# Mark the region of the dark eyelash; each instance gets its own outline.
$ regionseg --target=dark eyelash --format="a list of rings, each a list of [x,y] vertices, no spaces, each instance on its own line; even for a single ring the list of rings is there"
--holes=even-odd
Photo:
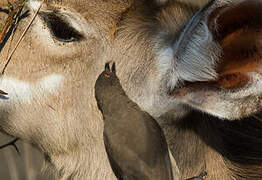
[[[58,15],[54,13],[43,13],[43,12],[39,14],[43,19],[44,20],[53,36],[58,40],[64,42],[69,42],[81,40],[84,37],[67,22],[61,17]]]

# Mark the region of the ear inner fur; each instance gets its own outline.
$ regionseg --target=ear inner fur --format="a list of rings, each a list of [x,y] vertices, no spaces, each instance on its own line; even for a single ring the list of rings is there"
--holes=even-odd
[[[219,75],[218,84],[223,87],[230,88],[237,86],[242,86],[248,82],[249,78],[245,74],[249,72],[258,72],[262,65],[262,6],[262,2],[255,0],[250,0],[239,4],[229,8],[230,7],[219,8],[215,10],[211,14],[209,18],[209,26],[214,36],[215,40],[219,41],[223,51],[222,61],[219,63],[218,72]],[[230,83],[230,79],[232,80]]]

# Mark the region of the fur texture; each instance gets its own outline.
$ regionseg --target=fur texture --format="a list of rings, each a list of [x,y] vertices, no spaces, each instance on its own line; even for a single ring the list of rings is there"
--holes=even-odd
[[[35,87],[40,80],[53,74],[60,75],[62,83],[50,93],[45,92],[40,96],[32,97],[29,103],[17,102],[23,93],[16,93],[17,97],[8,99],[9,105],[3,104],[7,101],[1,101],[2,106],[0,112],[0,126],[1,130],[13,136],[18,137],[33,144],[45,155],[47,166],[56,173],[58,179],[68,179],[113,180],[115,177],[110,167],[103,144],[103,122],[101,114],[97,108],[94,92],[95,81],[107,62],[112,60],[116,62],[118,70],[117,74],[125,91],[130,98],[151,115],[162,125],[171,151],[178,165],[182,179],[197,176],[205,169],[208,174],[207,179],[246,179],[253,180],[261,178],[260,152],[254,148],[259,146],[260,133],[254,128],[259,126],[259,121],[248,121],[253,112],[259,111],[261,106],[260,89],[261,79],[258,72],[249,72],[255,81],[251,81],[236,91],[219,89],[202,84],[187,86],[187,82],[212,80],[220,74],[215,70],[220,64],[221,51],[226,47],[214,41],[214,33],[207,22],[210,12],[220,6],[235,7],[241,2],[252,2],[235,0],[235,4],[219,1],[198,17],[200,20],[190,34],[186,34],[185,39],[179,46],[178,57],[174,58],[176,43],[187,24],[193,16],[206,1],[172,0],[160,6],[152,6],[148,0],[65,0],[61,1],[51,0],[45,2],[40,12],[46,13],[50,12],[58,13],[60,18],[55,26],[50,28],[41,16],[37,17],[19,46],[10,63],[3,78],[10,77]],[[22,19],[14,36],[12,48],[31,18],[32,13],[26,18]],[[66,42],[61,41],[61,37],[72,38],[73,33],[58,31],[66,28],[75,30],[81,34],[83,38],[78,40]],[[8,49],[8,43],[0,45],[1,50],[0,59],[5,59]],[[243,121],[226,122],[220,119],[224,118],[234,118],[250,117]],[[179,94],[173,97],[169,97],[170,90],[177,90],[184,87]],[[205,113],[190,113],[195,107]],[[6,9],[6,1],[0,1],[0,7]],[[245,154],[244,148],[250,148],[251,156]],[[0,10],[0,21],[7,15]],[[29,5],[24,9],[32,12],[33,7]],[[207,112],[221,118],[219,119],[206,115]],[[54,37],[55,32],[62,33],[60,37]],[[5,62],[1,60],[0,67],[3,67]],[[161,4],[166,1],[156,1]],[[53,82],[52,78],[46,80]],[[41,88],[36,93],[40,94]],[[13,88],[9,86],[7,90]]]

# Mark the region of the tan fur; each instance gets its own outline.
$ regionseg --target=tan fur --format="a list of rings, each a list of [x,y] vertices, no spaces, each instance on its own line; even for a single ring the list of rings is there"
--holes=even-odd
[[[46,1],[40,12],[47,12],[57,10],[65,12],[71,12],[81,25],[83,38],[81,41],[66,43],[60,42],[52,36],[43,20],[38,15],[14,55],[7,69],[5,74],[2,78],[11,77],[23,82],[34,84],[39,80],[53,73],[58,74],[64,77],[61,87],[57,89],[55,93],[47,93],[43,95],[36,91],[33,100],[29,104],[18,103],[14,104],[11,99],[5,104],[0,104],[0,128],[14,137],[18,137],[35,145],[45,155],[49,169],[54,171],[59,179],[66,179],[113,180],[115,178],[110,168],[104,148],[102,132],[103,128],[103,122],[94,97],[94,85],[98,76],[103,70],[105,62],[114,61],[117,67],[120,80],[129,97],[158,120],[165,131],[170,148],[180,170],[181,178],[188,178],[198,175],[205,166],[208,173],[208,180],[232,179],[228,166],[222,156],[211,147],[193,131],[183,131],[173,123],[190,112],[191,108],[183,106],[180,101],[170,100],[167,96],[167,89],[164,85],[163,74],[157,67],[157,57],[160,51],[167,43],[171,43],[179,34],[191,17],[207,0],[181,1],[170,0],[165,5],[165,1],[159,0],[161,7],[152,7],[149,1],[121,0],[68,0],[56,1]],[[20,22],[11,47],[12,48],[33,15],[32,14]],[[0,67],[4,66],[9,40],[0,54]],[[0,1],[0,7],[6,7],[5,1]],[[4,14],[0,12],[0,22],[3,18]],[[196,148],[201,146],[200,150]],[[188,156],[192,152],[192,156]]]

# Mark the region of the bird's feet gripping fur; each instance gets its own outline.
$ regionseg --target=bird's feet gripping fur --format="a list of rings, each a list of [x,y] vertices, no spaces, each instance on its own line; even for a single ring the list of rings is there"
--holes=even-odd
[[[200,172],[202,173],[198,176],[187,179],[185,180],[204,180],[207,176],[207,172],[206,171],[202,171],[204,172]]]

